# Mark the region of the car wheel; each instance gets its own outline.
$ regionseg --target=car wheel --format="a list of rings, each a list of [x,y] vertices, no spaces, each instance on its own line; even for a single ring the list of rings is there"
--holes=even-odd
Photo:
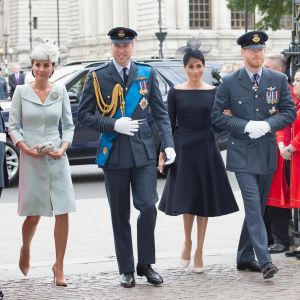
[[[13,145],[13,143],[8,139],[6,143],[6,162],[8,171],[8,175],[10,184],[14,183],[18,178],[19,172],[19,151],[17,147]]]

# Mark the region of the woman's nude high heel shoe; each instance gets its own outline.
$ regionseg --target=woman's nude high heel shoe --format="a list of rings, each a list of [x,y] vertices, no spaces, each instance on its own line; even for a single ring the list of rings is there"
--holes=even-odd
[[[58,280],[56,274],[56,267],[55,263],[52,267],[53,274],[54,278],[54,282],[56,285],[57,286],[67,287],[68,284],[67,283],[65,280],[66,279],[60,280]]]
[[[28,273],[30,268],[30,257],[28,252],[26,256],[23,249],[23,247],[21,247],[20,254],[19,263],[19,267],[24,276],[27,276]]]
[[[196,256],[195,254],[194,261],[194,273],[200,274],[204,272],[203,261],[202,257],[201,259],[201,262],[198,267],[195,262],[196,260]]]
[[[185,242],[184,245],[182,252],[180,262],[181,260],[181,265],[184,267],[188,267],[190,263],[190,259],[185,259],[186,256],[184,254],[186,253],[184,253],[187,247]],[[189,257],[190,255],[191,250],[192,246],[192,243],[190,243],[189,248],[190,246]]]

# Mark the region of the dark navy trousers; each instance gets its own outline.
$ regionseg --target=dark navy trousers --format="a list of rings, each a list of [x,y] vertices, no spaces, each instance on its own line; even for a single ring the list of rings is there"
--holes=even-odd
[[[155,204],[158,199],[156,188],[157,184],[157,173],[155,164],[145,166],[121,169],[104,169],[104,174],[106,190],[111,211],[111,215],[114,237],[115,247],[118,264],[119,273],[135,272],[130,219],[130,187],[132,193],[133,203],[134,207],[140,211],[137,221],[137,238],[138,264],[155,264],[155,243],[154,234],[157,212]]]
[[[273,174],[262,175],[236,172],[235,174],[242,194],[244,204],[245,216],[238,247],[237,260],[238,263],[247,262],[254,259],[256,254],[260,267],[269,262],[271,262],[271,258],[268,249],[268,241],[266,229],[264,222],[263,217],[270,188],[272,182]]]

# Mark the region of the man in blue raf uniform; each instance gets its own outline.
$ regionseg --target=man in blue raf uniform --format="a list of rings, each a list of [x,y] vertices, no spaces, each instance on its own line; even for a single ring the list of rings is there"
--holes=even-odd
[[[86,80],[79,109],[78,118],[80,123],[101,133],[96,161],[104,171],[105,185],[110,206],[116,253],[119,271],[122,275],[120,283],[123,287],[131,287],[135,286],[134,271],[134,263],[130,222],[130,185],[132,192],[133,204],[140,212],[137,222],[137,248],[138,252],[137,275],[146,277],[150,284],[160,284],[164,281],[161,276],[151,268],[151,264],[155,264],[155,248],[154,233],[157,211],[155,205],[158,198],[156,190],[157,179],[156,162],[156,149],[150,123],[155,121],[162,139],[162,145],[167,158],[166,164],[171,164],[175,159],[175,154],[169,118],[161,97],[156,74],[150,66],[137,63],[131,60],[134,43],[134,39],[137,34],[134,30],[122,27],[112,28],[108,34],[111,40],[112,53],[113,59],[110,63],[99,67],[89,73]]]
[[[285,75],[262,67],[265,53],[265,43],[268,38],[266,33],[259,31],[251,31],[239,37],[237,42],[241,47],[241,54],[244,60],[245,67],[224,77],[216,95],[215,103],[212,113],[212,122],[220,128],[224,128],[230,132],[227,149],[227,170],[235,173],[243,198],[245,210],[245,219],[241,233],[237,256],[237,269],[263,273],[264,279],[269,279],[277,272],[277,268],[272,263],[268,248],[267,234],[262,216],[264,212],[273,174],[277,167],[277,148],[275,132],[293,122],[295,118],[295,107],[292,100],[287,80]],[[255,253],[258,261],[255,260]]]

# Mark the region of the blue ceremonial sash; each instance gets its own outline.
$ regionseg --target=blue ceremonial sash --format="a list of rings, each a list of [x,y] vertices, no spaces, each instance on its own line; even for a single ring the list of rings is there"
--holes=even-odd
[[[138,65],[138,69],[134,80],[129,89],[127,94],[125,98],[125,116],[130,117],[136,108],[143,95],[140,94],[140,89],[139,82],[138,78],[143,78],[143,81],[148,83],[150,76],[151,71],[151,67],[144,65]],[[98,151],[96,159],[96,163],[97,163],[99,167],[104,167],[109,157],[110,150],[113,146],[113,140],[117,137],[118,133],[113,131],[112,133],[104,133],[100,136],[99,143]],[[116,112],[113,118],[118,119],[122,117],[120,107]]]

